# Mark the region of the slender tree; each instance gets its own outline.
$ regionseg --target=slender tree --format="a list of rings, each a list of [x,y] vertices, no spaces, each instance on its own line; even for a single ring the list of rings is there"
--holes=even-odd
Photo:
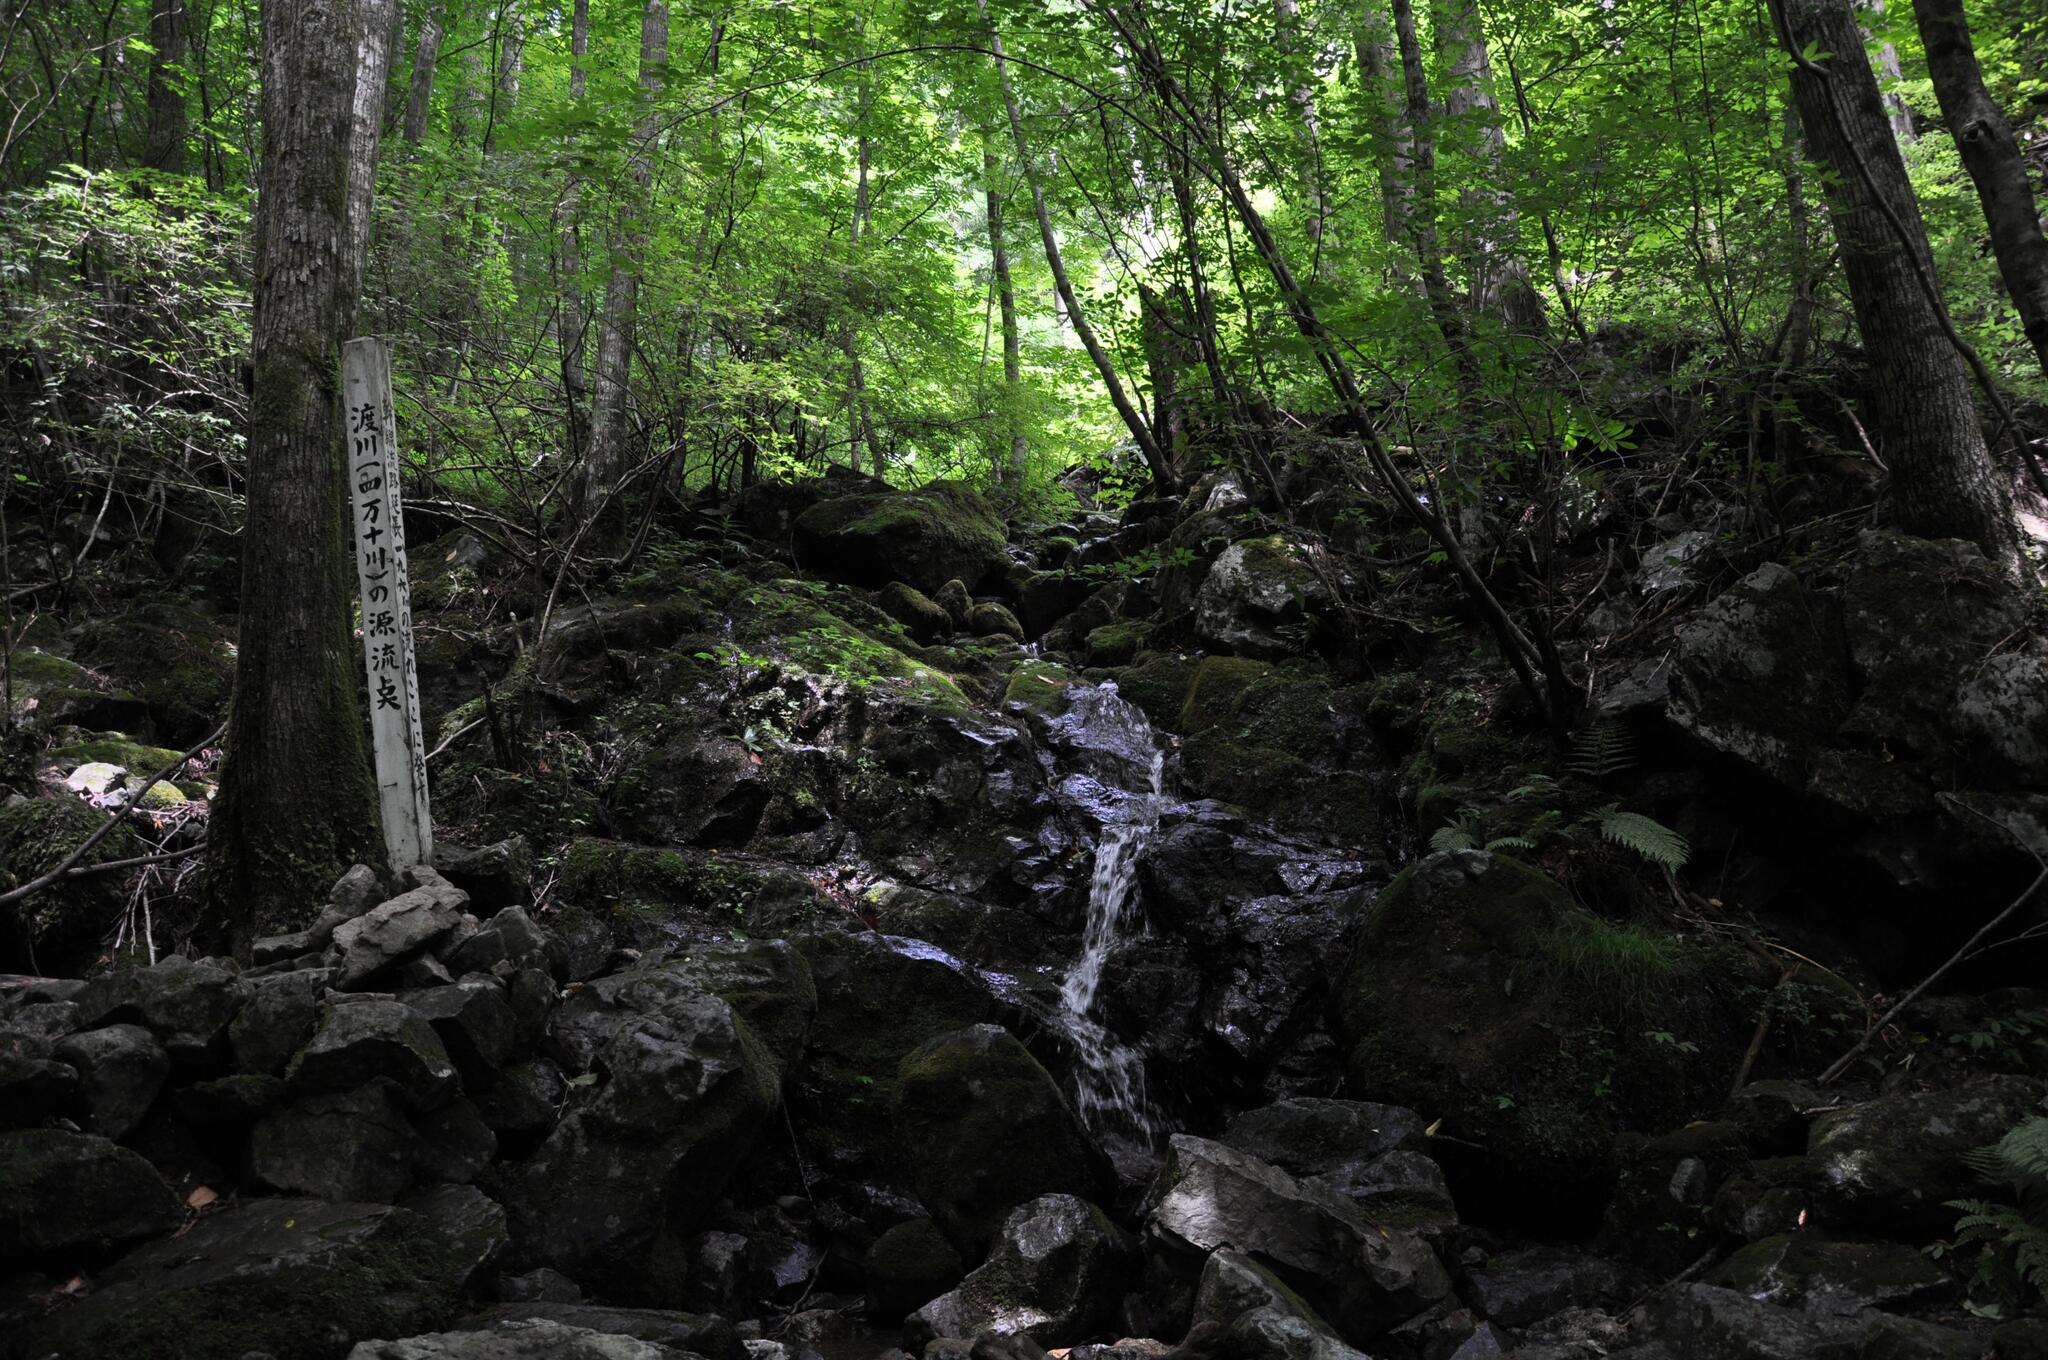
[[[352,321],[360,295],[367,258],[371,216],[393,37],[391,14],[400,8],[399,0],[358,0],[360,32],[357,59],[358,75],[353,99],[349,148],[348,191],[340,289],[345,327]]]
[[[1986,89],[1961,0],[1916,0],[1914,8],[1937,98],[1965,166],[1977,190],[2002,279],[2043,372],[2048,374],[2048,247],[2027,166],[2006,116]]]
[[[2008,486],[1989,454],[1973,397],[1972,374],[1950,331],[1919,207],[1848,0],[1772,0],[1785,48],[1794,56],[1793,89],[1810,150],[1829,172],[1824,181],[1829,211],[1871,373],[1870,404],[1888,472],[1886,503],[1891,519],[1909,533],[1972,540],[2000,563],[2018,566],[2017,539]]]
[[[345,295],[350,160],[362,33],[356,7],[265,0],[261,10],[263,155],[259,166],[254,323],[255,387],[250,424],[239,646],[225,767],[210,823],[206,925],[242,954],[256,935],[303,924],[343,867],[379,854],[362,712],[361,675],[348,631],[353,582],[338,354],[351,302]]]
[[[153,0],[149,29],[152,52],[147,85],[147,123],[143,163],[152,168],[180,174],[187,168],[187,146],[190,129],[189,105],[184,85],[189,42],[189,17],[185,0]]]
[[[1009,432],[1007,459],[1002,470],[1009,478],[1020,479],[1028,469],[1029,445],[1022,423],[1022,365],[1020,324],[1005,235],[1004,204],[1000,181],[1000,160],[994,148],[995,130],[984,128],[983,171],[987,228],[991,258],[991,283],[999,308],[1004,376],[1003,401],[1004,423]]]
[[[415,48],[402,131],[403,139],[409,147],[417,147],[424,138],[429,120],[443,35],[443,2],[432,0],[423,14]]]
[[[1516,327],[1540,331],[1544,324],[1542,302],[1529,282],[1529,272],[1519,246],[1519,213],[1506,181],[1505,136],[1495,93],[1489,43],[1477,0],[1447,0],[1437,8],[1435,35],[1444,62],[1444,110],[1447,122],[1475,163],[1477,183],[1460,193],[1465,219],[1462,255],[1472,305],[1479,311],[1497,313]]]

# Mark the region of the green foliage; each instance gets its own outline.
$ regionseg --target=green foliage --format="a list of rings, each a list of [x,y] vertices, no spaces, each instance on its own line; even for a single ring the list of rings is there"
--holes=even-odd
[[[1622,723],[1616,719],[1603,717],[1592,720],[1573,734],[1571,750],[1566,762],[1566,769],[1580,777],[1596,782],[1624,773],[1634,765],[1636,757],[1634,740]]]
[[[1576,916],[1544,935],[1542,956],[1553,973],[1589,997],[1599,998],[1602,1007],[1618,1017],[1641,1017],[1656,1013],[1660,1001],[1679,983],[1683,964],[1682,946],[1670,935],[1635,926],[1616,924],[1591,916]]]
[[[2014,1195],[2012,1204],[1977,1198],[1949,1202],[1962,1214],[1956,1225],[1954,1248],[1974,1255],[1971,1294],[1997,1307],[2020,1306],[2032,1298],[2048,1297],[2048,1117],[2034,1116],[2020,1122],[1995,1144],[1970,1155],[1969,1163],[1988,1180],[2005,1183]]]
[[[1621,810],[1617,804],[1609,804],[1590,813],[1590,820],[1606,839],[1633,851],[1647,860],[1674,872],[1684,867],[1691,850],[1682,835],[1642,814]]]

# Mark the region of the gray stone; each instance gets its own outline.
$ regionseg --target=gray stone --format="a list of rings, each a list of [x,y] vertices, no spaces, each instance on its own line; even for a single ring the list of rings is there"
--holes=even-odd
[[[403,993],[398,999],[427,1020],[469,1084],[480,1085],[513,1056],[516,1022],[502,984],[489,976],[471,975],[448,985]]]
[[[53,1056],[77,1070],[88,1113],[89,1130],[119,1141],[138,1125],[161,1091],[170,1071],[169,1056],[148,1030],[136,1025],[116,1025],[71,1036],[58,1044]]]
[[[1047,1195],[1019,1208],[1003,1222],[987,1260],[951,1291],[921,1307],[905,1321],[906,1335],[919,1342],[940,1336],[1025,1335],[1044,1348],[1069,1345],[1108,1324],[1120,1297],[1132,1249],[1127,1239],[1095,1206],[1069,1195]]]
[[[1947,1234],[1956,1215],[1945,1203],[1973,1192],[1979,1181],[1965,1156],[1994,1141],[2041,1105],[2045,1085],[2035,1078],[1993,1075],[1947,1089],[1898,1093],[1818,1116],[1811,1127],[1808,1153],[1826,1222],[1896,1238],[1905,1233],[1920,1234],[1919,1241]]]
[[[420,1216],[448,1249],[446,1265],[461,1289],[471,1290],[497,1263],[509,1246],[507,1217],[500,1204],[472,1186],[443,1184],[417,1193],[404,1200],[404,1207]]]
[[[77,994],[78,1018],[84,1027],[97,1027],[113,1021],[134,1020],[149,1029],[177,1065],[202,1068],[216,1060],[213,1050],[249,996],[249,984],[230,971],[210,961],[195,962],[173,954],[152,966],[120,970],[92,980]]]
[[[1524,1327],[1572,1307],[1618,1307],[1627,1303],[1640,1285],[1611,1261],[1539,1243],[1496,1254],[1468,1276],[1465,1297],[1489,1319],[1511,1327]]]
[[[181,1216],[178,1199],[152,1166],[138,1154],[99,1136],[52,1129],[0,1132],[0,1269],[48,1265],[176,1228]]]
[[[455,1068],[433,1028],[414,1009],[390,998],[336,998],[322,1004],[313,1037],[292,1060],[285,1075],[295,1090],[310,1093],[350,1091],[381,1078],[392,1083],[414,1108],[430,1109],[453,1097],[460,1084]]]
[[[458,976],[467,973],[505,973],[521,968],[550,969],[552,959],[560,952],[542,929],[534,923],[522,907],[508,906],[498,912],[474,934],[446,954],[444,960],[451,971]]]
[[[0,1127],[34,1127],[70,1110],[78,1098],[79,1082],[76,1070],[64,1063],[0,1050]]]
[[[250,994],[229,1028],[229,1040],[236,1067],[243,1072],[281,1074],[293,1056],[311,1035],[319,1012],[319,999],[327,986],[328,974],[323,970],[283,972],[249,980]]]
[[[468,896],[444,882],[430,882],[385,902],[335,930],[334,943],[341,951],[340,974],[335,984],[345,990],[356,990],[416,951],[426,949],[457,928]]]
[[[532,900],[529,880],[534,866],[534,849],[524,836],[517,836],[475,849],[437,842],[434,855],[435,867],[453,886],[468,893],[472,908],[480,914],[527,906]]]
[[[358,1343],[348,1354],[348,1360],[691,1360],[688,1352],[617,1334],[601,1333],[537,1318],[501,1321],[486,1329],[435,1333],[397,1340]]]
[[[1225,1354],[1245,1360],[1370,1360],[1367,1356],[1300,1316],[1272,1307],[1260,1307],[1241,1315],[1233,1323],[1224,1339]]]
[[[537,1058],[502,1069],[496,1080],[475,1099],[485,1122],[500,1135],[531,1134],[553,1128],[571,1091],[559,1067],[549,1058]]]
[[[585,1303],[532,1303],[497,1304],[463,1321],[465,1326],[474,1328],[509,1319],[538,1318],[602,1333],[622,1335],[690,1352],[709,1360],[746,1360],[746,1352],[732,1323],[720,1317],[668,1310],[627,1308]]]
[[[1737,1291],[1701,1284],[1684,1284],[1666,1290],[1649,1304],[1646,1328],[1651,1338],[1664,1344],[1677,1356],[1719,1356],[1728,1360],[1855,1360],[1861,1323],[1756,1301]]]
[[[1854,1313],[1867,1308],[1901,1310],[1953,1296],[1957,1286],[1950,1272],[1911,1246],[1888,1242],[1836,1241],[1811,1231],[1760,1239],[1737,1252],[1705,1278],[1707,1283],[1737,1290],[1756,1300],[1840,1313]]]
[[[483,1119],[476,1105],[465,1097],[435,1111],[415,1117],[414,1126],[419,1136],[414,1161],[421,1178],[466,1185],[478,1179],[496,1156],[498,1145],[495,1133]]]
[[[396,1200],[413,1182],[418,1137],[406,1116],[404,1100],[391,1082],[379,1080],[350,1092],[309,1096],[260,1120],[251,1135],[250,1170],[261,1182],[285,1193],[309,1194],[325,1199],[388,1203]]]
[[[1294,542],[1278,535],[1233,543],[1216,557],[1201,585],[1195,601],[1194,625],[1197,637],[1209,647],[1241,655],[1276,659],[1301,653],[1312,616],[1328,607],[1332,597],[1324,576],[1337,568],[1321,546]]]

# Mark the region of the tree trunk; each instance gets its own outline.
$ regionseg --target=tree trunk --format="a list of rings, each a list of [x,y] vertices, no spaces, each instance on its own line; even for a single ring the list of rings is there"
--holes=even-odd
[[[1355,36],[1354,45],[1361,94],[1378,159],[1378,177],[1381,196],[1383,235],[1391,248],[1395,278],[1410,292],[1417,286],[1417,275],[1404,264],[1400,253],[1414,244],[1415,187],[1413,173],[1415,157],[1415,128],[1407,117],[1404,83],[1390,26],[1375,15],[1370,29]]]
[[[849,261],[856,277],[859,273],[862,241],[870,222],[870,180],[873,147],[867,129],[872,107],[872,90],[866,60],[856,66],[861,84],[856,118],[857,174],[848,235]],[[868,415],[865,374],[859,346],[858,327],[850,317],[841,327],[841,346],[849,366],[848,409],[849,470],[861,472],[863,444],[868,442]],[[873,475],[885,475],[878,451],[873,456]]]
[[[669,17],[665,0],[648,0],[643,13],[640,60],[640,113],[633,133],[629,163],[630,190],[615,234],[600,331],[589,452],[582,481],[581,514],[596,514],[606,493],[624,470],[627,406],[640,266],[646,243],[654,143],[659,131],[657,107],[668,50]]]
[[[189,24],[185,0],[154,0],[149,23],[150,43],[155,50],[150,63],[147,88],[147,125],[143,163],[148,167],[172,173],[183,173],[187,167],[187,143],[190,124],[183,69],[187,57]]]
[[[416,147],[423,139],[429,119],[443,33],[443,7],[441,3],[432,3],[423,16],[414,54],[402,134],[408,147]]]
[[[1875,59],[1884,110],[1894,136],[1901,147],[1913,144],[1917,139],[1912,112],[1895,87],[1903,78],[1902,65],[1895,45],[1888,41],[1879,41],[1870,27],[1859,20],[1858,33],[1866,45],[1875,44],[1878,48]],[[1885,8],[1885,0],[1857,0],[1857,7],[1874,22],[1881,21]]]
[[[1515,327],[1540,333],[1545,325],[1541,300],[1529,282],[1529,270],[1519,251],[1519,218],[1513,199],[1505,186],[1505,140],[1498,103],[1492,88],[1492,68],[1486,33],[1477,0],[1448,0],[1437,16],[1436,40],[1445,60],[1445,112],[1475,164],[1479,185],[1460,193],[1467,219],[1463,255],[1473,307],[1500,315]]]
[[[345,333],[352,329],[366,267],[368,241],[390,61],[391,13],[400,8],[399,0],[358,0],[360,30],[349,152],[347,216],[340,286]]]
[[[1477,388],[1478,374],[1465,323],[1444,270],[1437,224],[1435,177],[1435,139],[1430,127],[1429,97],[1412,0],[1391,0],[1395,35],[1403,72],[1407,142],[1410,149],[1407,196],[1411,208],[1407,220],[1429,310],[1452,358],[1461,383],[1470,391]]]
[[[1915,12],[1937,98],[1965,166],[1975,184],[2002,279],[2043,372],[2048,374],[2048,238],[2044,238],[2029,171],[2006,117],[1985,88],[1961,0],[1916,0]]]
[[[250,427],[240,635],[226,761],[209,831],[205,926],[244,956],[253,937],[304,925],[343,868],[380,857],[358,667],[349,631],[352,577],[338,351],[351,300],[343,296],[352,117],[360,53],[356,6],[264,0],[261,13],[263,154],[259,168],[253,334],[255,378]]]
[[[1066,270],[1043,190],[1040,175],[1024,132],[1020,105],[1015,93],[1001,38],[991,27],[989,39],[1015,149],[1028,186],[1048,266],[1053,278],[1058,302],[1093,363],[1114,406],[1144,458],[1159,493],[1171,494],[1178,490],[1178,478],[1144,418],[1131,401],[1107,353],[1081,307]],[[987,22],[986,0],[977,0],[983,23]]]
[[[1275,45],[1283,63],[1288,102],[1293,115],[1295,144],[1292,157],[1296,169],[1297,189],[1306,218],[1306,233],[1312,248],[1314,272],[1319,279],[1334,279],[1335,260],[1325,250],[1329,203],[1323,185],[1319,120],[1312,86],[1313,62],[1303,46],[1298,0],[1274,0]]]
[[[2016,531],[2008,487],[1988,452],[1973,399],[1970,371],[1947,332],[1924,225],[1848,0],[1776,0],[1788,52],[1828,53],[1824,66],[1802,57],[1795,62],[1792,85],[1809,147],[1830,173],[1825,179],[1826,199],[1872,376],[1870,407],[1889,473],[1885,507],[1895,523],[1914,535],[1968,539],[2009,568],[2017,563]]]
[[[1003,398],[1003,423],[1009,432],[1007,462],[1003,475],[1013,481],[1021,481],[1028,467],[1029,445],[1022,424],[1021,336],[1016,299],[1005,238],[1003,200],[999,184],[999,159],[993,148],[994,130],[984,130],[983,162],[987,226],[991,256],[992,279],[999,309],[1003,350],[1004,393]]]
[[[571,467],[580,467],[588,436],[586,408],[588,399],[585,345],[588,322],[581,282],[582,262],[579,215],[583,181],[574,161],[576,150],[572,133],[571,160],[558,210],[559,333],[568,447]],[[575,0],[572,19],[569,86],[571,106],[580,111],[586,92],[590,0]]]

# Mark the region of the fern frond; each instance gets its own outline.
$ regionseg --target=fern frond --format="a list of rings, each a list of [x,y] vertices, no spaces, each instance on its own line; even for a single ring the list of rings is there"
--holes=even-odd
[[[1647,816],[1621,810],[1617,804],[1610,804],[1594,811],[1592,817],[1600,832],[1606,839],[1633,851],[1648,860],[1673,871],[1681,869],[1690,857],[1690,847],[1682,835]]]
[[[2000,1165],[2000,1176],[2023,1186],[2048,1188],[2048,1117],[2036,1116],[2024,1120],[2006,1133],[1990,1151],[1991,1158]]]
[[[1547,774],[1537,773],[1529,776],[1525,782],[1510,790],[1505,795],[1505,799],[1510,802],[1519,801],[1529,797],[1554,795],[1557,790],[1557,781]]]
[[[1534,842],[1522,836],[1516,835],[1509,835],[1495,838],[1487,842],[1484,848],[1489,851],[1512,849],[1512,850],[1533,851],[1537,848]]]
[[[1635,759],[1634,740],[1624,725],[1614,717],[1594,719],[1573,736],[1571,753],[1564,764],[1571,773],[1596,782],[1624,772],[1633,766]]]
[[[1477,849],[1478,845],[1476,838],[1463,826],[1455,823],[1438,828],[1430,837],[1429,844],[1432,851]]]

